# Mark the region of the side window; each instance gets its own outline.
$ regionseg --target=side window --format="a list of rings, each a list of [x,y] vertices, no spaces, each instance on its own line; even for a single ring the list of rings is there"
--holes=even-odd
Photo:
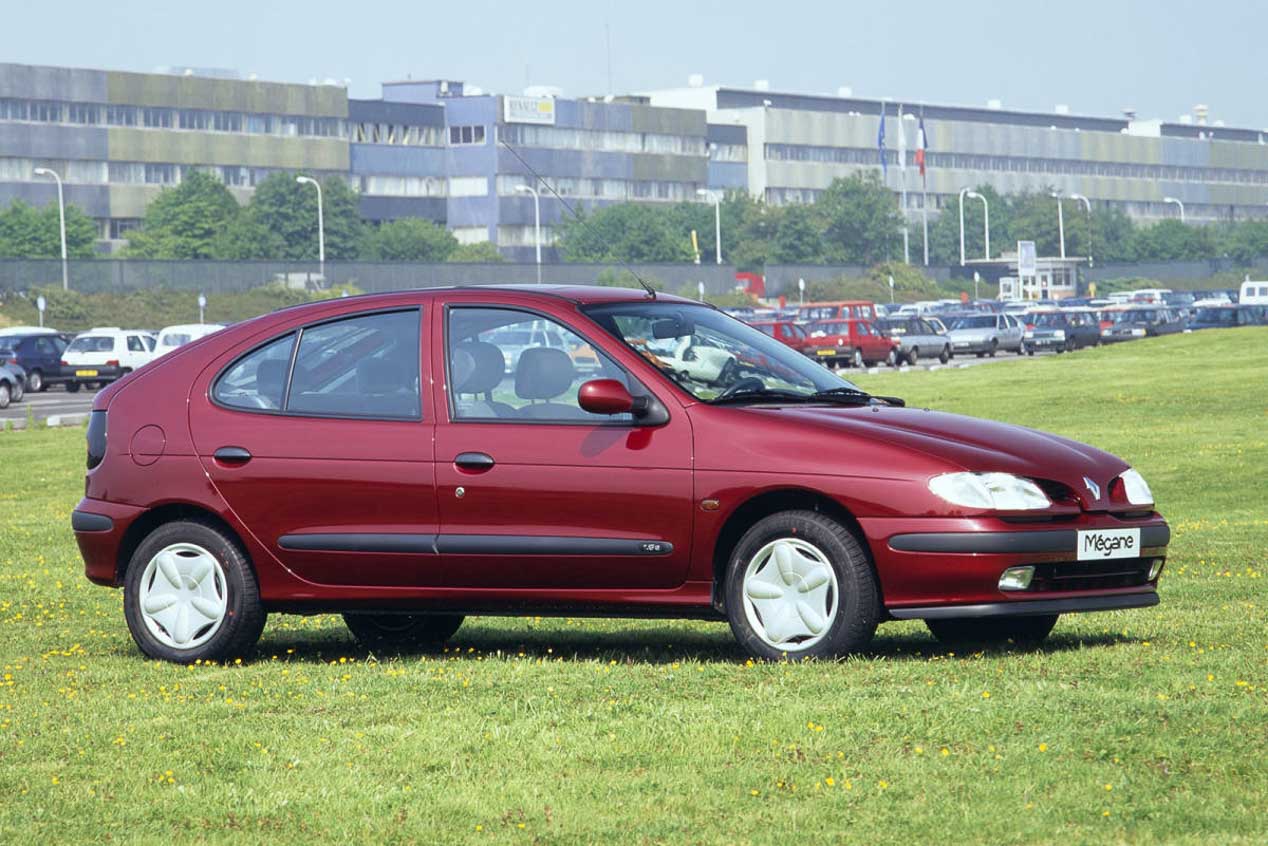
[[[38,337],[35,342],[36,353],[41,356],[54,356],[60,354],[55,346],[48,338],[42,337]]]
[[[856,323],[858,335],[865,337],[870,337],[872,333],[870,325],[866,323]]]
[[[420,316],[417,308],[404,311],[348,317],[303,329],[284,409],[289,412],[340,417],[416,419],[420,416]]]
[[[611,378],[632,387],[626,373],[601,352],[559,322],[533,314],[509,309],[456,307],[448,311],[447,384],[455,420],[533,420],[543,422],[632,422],[631,415],[595,415],[581,409],[577,399],[580,386],[591,379]],[[694,366],[692,362],[709,359],[708,351],[681,349],[671,341],[664,354],[668,357],[678,357],[684,367]]]
[[[218,378],[211,395],[218,403],[233,408],[256,410],[281,410],[295,335],[290,333],[259,348],[240,359]]]
[[[146,348],[140,336],[130,335],[127,338],[127,347],[130,352],[145,352]]]
[[[142,337],[143,341],[149,351],[154,351],[157,342],[155,337],[148,335]]]

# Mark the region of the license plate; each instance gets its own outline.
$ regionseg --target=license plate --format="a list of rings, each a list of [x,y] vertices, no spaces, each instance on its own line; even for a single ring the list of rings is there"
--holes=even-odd
[[[1098,560],[1139,557],[1141,553],[1139,528],[1125,529],[1086,530],[1078,532],[1077,560]]]
[[[834,354],[834,350],[825,349],[817,351],[817,355],[822,356],[830,356]]]
[[[94,377],[98,375],[98,371],[94,369],[85,369],[81,370],[75,370],[75,377]]]

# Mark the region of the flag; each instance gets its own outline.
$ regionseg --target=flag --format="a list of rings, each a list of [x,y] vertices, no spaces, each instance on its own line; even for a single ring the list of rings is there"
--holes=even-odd
[[[897,111],[898,125],[898,160],[899,168],[904,174],[904,186],[905,184],[906,154],[906,142],[903,115],[903,106],[900,104]]]
[[[887,178],[887,163],[885,141],[885,104],[882,100],[881,106],[880,119],[877,141],[878,148],[883,177],[883,180]]]
[[[922,113],[919,122],[917,140],[915,155],[915,160],[922,178],[926,176],[926,155],[928,140]]]

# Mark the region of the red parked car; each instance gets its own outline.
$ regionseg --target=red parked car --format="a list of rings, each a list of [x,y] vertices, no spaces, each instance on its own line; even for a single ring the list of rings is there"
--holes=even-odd
[[[809,348],[806,355],[828,364],[848,364],[860,368],[882,362],[895,367],[898,362],[898,342],[884,335],[869,320],[847,319],[817,322],[809,326]]]
[[[808,355],[812,346],[805,328],[801,325],[791,320],[762,320],[749,323],[752,327],[796,351]]]
[[[727,620],[743,648],[760,657],[833,655],[861,649],[884,620],[922,618],[940,639],[1042,639],[1061,613],[1152,606],[1170,534],[1143,479],[1123,461],[1097,449],[1030,429],[904,406],[900,400],[869,395],[760,332],[708,306],[680,298],[611,288],[483,287],[402,292],[331,300],[281,310],[197,340],[114,383],[96,396],[87,434],[87,490],[70,518],[91,581],[122,588],[125,619],[142,653],[173,661],[214,660],[251,650],[269,613],[341,612],[356,637],[375,644],[435,643],[453,637],[466,614],[637,615]],[[719,368],[685,372],[661,361],[685,346],[732,355]],[[545,327],[565,345],[516,346],[523,335]],[[590,349],[598,367],[580,372],[568,350]]]

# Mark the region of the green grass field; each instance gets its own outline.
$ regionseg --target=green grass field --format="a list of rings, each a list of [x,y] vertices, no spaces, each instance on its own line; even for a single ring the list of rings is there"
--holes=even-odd
[[[443,655],[373,655],[354,645],[337,618],[273,617],[255,658],[226,666],[180,667],[143,660],[126,634],[119,593],[87,584],[67,521],[82,489],[82,430],[0,433],[0,843],[194,842],[481,843],[1268,843],[1268,525],[1268,328],[1203,333],[975,368],[860,377],[864,387],[928,405],[1050,429],[1122,454],[1147,477],[1175,533],[1157,609],[1063,618],[1043,649],[958,653],[936,645],[919,623],[886,624],[868,654],[836,662],[751,664],[737,651],[724,624],[490,618],[470,621]]]

